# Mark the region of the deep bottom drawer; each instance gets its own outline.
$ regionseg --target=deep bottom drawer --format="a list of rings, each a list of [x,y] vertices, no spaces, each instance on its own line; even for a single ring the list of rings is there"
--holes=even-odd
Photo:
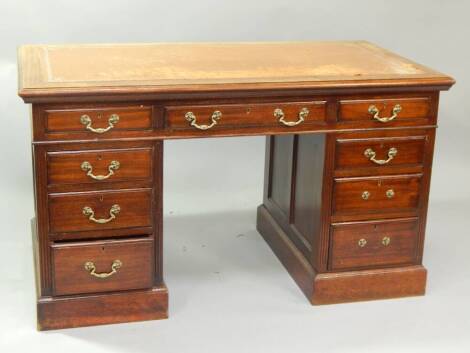
[[[152,286],[154,256],[153,255],[153,239],[145,239],[105,241],[82,243],[64,243],[52,245],[54,290],[54,295],[61,295],[87,293],[148,288]]]
[[[331,238],[330,269],[335,270],[339,269],[371,267],[413,263],[416,258],[418,227],[418,221],[415,217],[411,219],[404,219],[387,221],[359,222],[332,225],[331,230]]]

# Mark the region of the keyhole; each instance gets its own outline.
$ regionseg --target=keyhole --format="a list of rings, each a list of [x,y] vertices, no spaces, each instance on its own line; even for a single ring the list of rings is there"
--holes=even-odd
[[[102,159],[102,155],[99,154],[97,157],[97,158],[100,162]]]
[[[102,118],[102,115],[100,114],[98,114],[97,118],[100,119]]]
[[[102,201],[103,203],[104,198],[103,195],[100,195],[99,199],[101,203]]]
[[[101,250],[104,251],[105,249],[104,245],[103,247],[102,245]]]
[[[246,114],[250,114],[251,112],[251,108],[247,108],[246,110]]]

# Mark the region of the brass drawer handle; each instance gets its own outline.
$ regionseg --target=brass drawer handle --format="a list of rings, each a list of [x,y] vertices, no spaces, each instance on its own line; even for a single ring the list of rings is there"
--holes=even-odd
[[[378,120],[379,122],[386,123],[391,121],[395,119],[402,110],[402,109],[401,105],[397,104],[393,107],[392,112],[392,116],[388,117],[380,117],[379,114],[380,112],[378,108],[374,105],[370,105],[368,109],[369,114],[372,114],[374,119]]]
[[[117,259],[112,262],[111,269],[111,271],[107,273],[96,273],[96,267],[94,263],[90,261],[89,262],[85,262],[84,267],[87,270],[91,276],[93,276],[97,278],[104,279],[109,277],[113,275],[121,268],[123,264],[122,263],[119,259]]]
[[[84,161],[81,165],[82,170],[88,172],[85,174],[93,179],[98,180],[100,180],[99,181],[107,179],[113,175],[114,175],[114,171],[119,169],[120,167],[120,162],[115,160],[114,160],[112,161],[111,161],[108,167],[108,174],[106,175],[94,175],[93,173],[93,169],[92,165],[88,161]]]
[[[362,238],[358,240],[358,246],[362,248],[363,246],[364,248],[367,243],[367,240],[363,238]]]
[[[278,120],[279,118],[279,122],[285,125],[290,127],[298,125],[303,122],[308,115],[309,111],[306,107],[302,108],[298,114],[298,120],[296,121],[286,121],[285,119],[285,115],[282,109],[278,108],[274,110],[274,115]]]
[[[391,148],[390,148],[387,155],[388,155],[388,159],[384,160],[385,159],[376,159],[376,153],[373,149],[369,148],[364,151],[364,156],[370,160],[371,161],[379,165],[383,165],[387,164],[396,156],[398,152],[397,148],[393,147]]]
[[[185,119],[192,124],[190,124],[190,125],[198,129],[203,130],[207,130],[217,125],[217,121],[222,117],[222,113],[219,111],[214,111],[211,116],[211,124],[207,125],[204,124],[202,125],[197,124],[195,114],[192,112],[187,112],[185,115]]]
[[[370,192],[368,191],[364,191],[361,196],[363,200],[368,200],[370,196]]]
[[[386,191],[386,197],[390,199],[394,197],[395,195],[395,193],[393,189],[390,189]]]
[[[104,128],[93,128],[92,125],[92,119],[87,114],[81,116],[80,121],[86,128],[87,129],[95,133],[101,134],[106,132],[114,128],[114,125],[118,123],[120,118],[119,119],[119,115],[115,114],[113,114],[109,117],[108,122],[108,127]]]
[[[118,204],[114,204],[109,211],[110,217],[106,219],[96,219],[94,216],[94,210],[90,207],[87,206],[83,207],[82,211],[85,216],[87,216],[90,221],[100,224],[104,224],[109,222],[115,219],[117,214],[121,211],[120,207]]]
[[[388,246],[389,245],[391,241],[390,237],[387,236],[383,237],[382,242],[382,243],[384,246]]]

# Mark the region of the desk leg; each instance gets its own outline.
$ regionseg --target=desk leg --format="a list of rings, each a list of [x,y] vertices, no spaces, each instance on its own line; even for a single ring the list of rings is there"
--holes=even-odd
[[[391,267],[369,266],[365,269],[331,270],[329,265],[331,208],[332,203],[335,136],[319,134],[303,135],[273,136],[267,138],[266,148],[265,185],[263,203],[258,209],[257,220],[257,228],[273,251],[302,290],[312,304],[327,304],[420,295],[424,295],[426,280],[426,270],[417,259],[415,263]]]

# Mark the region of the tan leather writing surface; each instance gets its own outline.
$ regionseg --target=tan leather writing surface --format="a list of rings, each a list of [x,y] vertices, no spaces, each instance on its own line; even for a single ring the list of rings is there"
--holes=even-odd
[[[356,41],[352,42],[280,42],[254,43],[216,43],[128,44],[43,46],[24,46],[20,48],[20,94],[26,96],[34,91],[42,91],[46,94],[56,94],[72,89],[79,93],[86,89],[88,93],[106,91],[111,89],[161,91],[193,90],[243,88],[253,88],[257,85],[269,85],[274,88],[289,88],[292,83],[302,83],[305,87],[353,85],[361,83],[378,84],[382,81],[400,80],[409,84],[429,84],[431,80],[438,84],[449,84],[453,79],[398,56],[367,42]]]

